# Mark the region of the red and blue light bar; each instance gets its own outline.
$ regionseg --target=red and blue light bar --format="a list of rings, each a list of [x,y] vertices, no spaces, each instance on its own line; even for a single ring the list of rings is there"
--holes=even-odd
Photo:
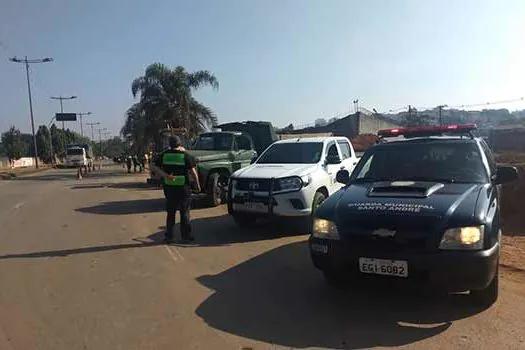
[[[446,133],[452,133],[465,134],[477,129],[477,124],[450,124],[452,125],[432,126],[409,127],[403,128],[396,128],[379,130],[377,134],[380,137],[394,137],[406,135],[414,136],[421,135],[440,135]]]

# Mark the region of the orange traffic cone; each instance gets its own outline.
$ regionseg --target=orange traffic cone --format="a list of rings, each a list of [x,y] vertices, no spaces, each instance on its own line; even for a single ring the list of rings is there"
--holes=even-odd
[[[81,168],[78,168],[77,174],[77,178],[78,180],[82,180],[82,175]]]

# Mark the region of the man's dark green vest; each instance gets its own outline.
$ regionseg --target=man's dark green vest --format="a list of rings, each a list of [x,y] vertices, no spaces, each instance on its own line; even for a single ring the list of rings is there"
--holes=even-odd
[[[187,173],[186,164],[185,153],[181,152],[168,152],[163,153],[162,159],[162,163],[168,173],[172,174],[174,176],[173,180],[169,180],[168,178],[164,178],[164,183],[166,186],[181,187],[186,185],[186,181]]]

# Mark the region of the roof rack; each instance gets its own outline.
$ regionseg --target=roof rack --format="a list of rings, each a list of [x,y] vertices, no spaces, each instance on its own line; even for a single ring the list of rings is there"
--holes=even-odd
[[[403,128],[396,128],[379,130],[377,134],[378,136],[378,143],[381,143],[381,140],[388,137],[393,137],[404,136],[405,138],[416,137],[438,136],[445,134],[450,134],[467,135],[473,139],[475,136],[473,131],[477,129],[477,124],[450,124],[452,125],[430,126],[411,127]]]

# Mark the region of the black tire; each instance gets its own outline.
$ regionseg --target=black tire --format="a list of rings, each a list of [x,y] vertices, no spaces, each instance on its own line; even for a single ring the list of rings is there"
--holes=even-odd
[[[243,229],[247,229],[252,228],[256,226],[256,218],[249,215],[237,214],[239,213],[236,214],[232,214],[232,216],[237,226]]]
[[[313,216],[316,210],[322,202],[326,199],[326,195],[322,192],[321,191],[317,191],[314,196],[312,203],[312,210],[310,215],[302,219],[301,228],[306,233],[310,234],[312,229],[313,221]]]
[[[212,173],[209,177],[207,182],[206,191],[208,204],[213,207],[216,207],[224,203],[224,191],[220,182],[221,178],[219,173]]]
[[[470,293],[471,296],[476,305],[484,307],[489,307],[497,301],[499,293],[499,267],[493,279],[487,288],[480,290],[471,290]]]

